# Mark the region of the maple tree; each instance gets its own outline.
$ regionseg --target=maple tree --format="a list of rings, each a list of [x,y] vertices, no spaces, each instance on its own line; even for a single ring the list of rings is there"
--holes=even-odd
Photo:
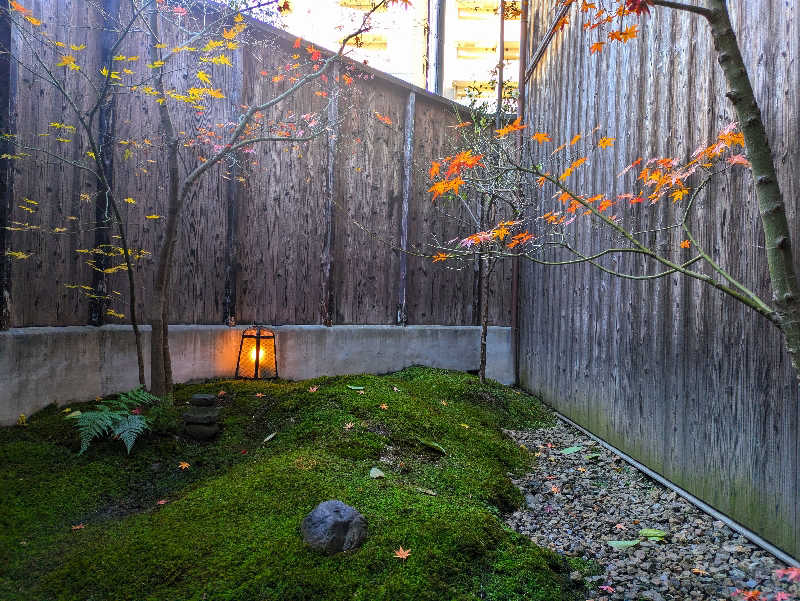
[[[95,217],[83,227],[105,232],[94,248],[83,249],[95,274],[94,282],[69,284],[96,304],[98,316],[125,317],[111,305],[121,293],[110,288],[107,277],[124,271],[128,274],[129,310],[137,337],[140,380],[144,381],[144,364],[137,328],[135,286],[132,263],[150,253],[146,250],[128,248],[126,224],[129,211],[144,210],[145,219],[163,228],[161,246],[153,251],[157,258],[153,298],[149,300],[151,391],[162,398],[172,391],[167,318],[177,238],[184,206],[197,201],[199,182],[212,175],[244,184],[248,171],[259,165],[251,157],[257,144],[278,143],[293,149],[329,134],[333,124],[326,121],[326,104],[354,81],[350,74],[335,71],[349,40],[369,30],[371,14],[388,5],[409,6],[408,0],[380,0],[367,12],[356,30],[343,37],[337,52],[323,51],[298,38],[288,53],[276,43],[270,50],[277,66],[255,74],[265,84],[249,105],[234,105],[220,81],[244,51],[263,52],[265,42],[250,34],[249,14],[272,14],[286,9],[288,3],[275,0],[219,3],[202,0],[133,0],[125,7],[117,0],[104,0],[102,6],[86,5],[97,10],[101,51],[99,59],[88,52],[84,38],[72,40],[53,37],[29,7],[12,0],[6,15],[21,38],[23,47],[10,49],[15,62],[62,98],[65,111],[52,119],[49,132],[3,132],[15,150],[4,159],[61,162],[79,170],[95,188],[94,194],[85,193],[87,202],[95,199]],[[131,98],[149,103],[155,116],[152,124],[133,124],[142,137],[122,139],[114,130],[119,107]],[[140,208],[144,201],[112,180],[121,163],[137,178],[158,180],[152,187],[160,192],[156,210]],[[299,90],[311,86],[321,106],[303,115],[295,114],[288,102]],[[43,231],[39,224],[13,223],[14,228],[25,231]],[[212,115],[222,122],[213,129],[195,117]],[[40,199],[27,199],[21,206],[33,214]],[[10,249],[13,259],[24,260],[31,254]],[[51,233],[68,232],[57,227]],[[48,135],[46,145],[39,136]]]
[[[498,220],[442,247],[432,257],[435,262],[466,259],[465,249],[479,244],[483,253],[495,257],[520,256],[541,264],[559,266],[588,263],[611,275],[636,280],[655,279],[679,273],[715,288],[758,312],[780,328],[796,372],[800,378],[800,292],[792,255],[792,237],[767,135],[724,0],[705,0],[700,6],[665,0],[615,0],[610,3],[562,0],[563,7],[574,5],[588,15],[583,28],[589,38],[589,55],[602,53],[607,44],[627,44],[639,37],[639,21],[657,10],[681,10],[706,18],[737,119],[684,161],[670,156],[638,157],[618,174],[625,193],[577,190],[570,186],[570,177],[591,167],[593,154],[612,148],[616,139],[598,129],[574,134],[556,147],[549,132],[527,132],[524,144],[514,144],[504,135],[513,131],[497,127],[493,141],[505,178],[519,177],[523,191],[497,185],[490,190],[510,206],[516,206],[520,216],[509,223]],[[692,218],[710,181],[721,172],[742,167],[752,172],[766,243],[765,247],[773,296],[772,302],[762,298],[717,262],[692,230]],[[434,164],[430,172],[433,196],[463,196],[493,180],[480,165],[461,165],[442,176],[441,165]],[[612,243],[601,251],[581,249],[582,239],[572,224],[585,217],[611,234]],[[606,259],[624,254],[635,254],[658,266],[656,270],[647,267],[640,273],[621,273]],[[647,207],[666,202],[675,210],[670,223],[644,227],[643,214]],[[474,149],[474,143],[462,140],[461,153]],[[566,15],[555,30],[566,30],[570,23]],[[571,254],[564,260],[553,252]],[[526,127],[517,119],[514,127]]]

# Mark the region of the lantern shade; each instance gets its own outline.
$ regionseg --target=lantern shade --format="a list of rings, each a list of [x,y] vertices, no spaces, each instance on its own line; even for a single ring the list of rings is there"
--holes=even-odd
[[[277,377],[277,365],[274,333],[262,326],[254,326],[243,331],[240,346],[235,377],[250,379],[264,379]]]

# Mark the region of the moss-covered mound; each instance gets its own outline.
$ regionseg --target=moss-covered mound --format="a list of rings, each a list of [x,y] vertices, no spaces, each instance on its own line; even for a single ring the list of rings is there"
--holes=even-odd
[[[59,408],[51,407],[30,418],[29,427],[0,428],[0,599],[45,601],[52,599],[166,601],[201,600],[442,600],[491,599],[507,601],[573,599],[566,562],[506,529],[497,515],[521,504],[520,495],[506,475],[528,468],[532,457],[502,434],[501,428],[533,427],[549,418],[534,398],[495,384],[480,385],[475,377],[461,373],[412,367],[394,375],[323,378],[305,382],[216,382],[178,387],[175,406],[181,408],[192,393],[227,391],[222,411],[223,433],[213,443],[199,444],[182,438],[168,412],[160,417],[159,430],[139,440],[129,457],[118,440],[95,443],[85,455],[77,456],[78,436]],[[368,520],[369,534],[363,548],[327,558],[304,546],[299,531],[300,521],[318,502],[336,498],[357,508]],[[405,562],[392,555],[400,546],[412,552]],[[384,479],[370,479],[369,472],[375,465],[387,474]]]

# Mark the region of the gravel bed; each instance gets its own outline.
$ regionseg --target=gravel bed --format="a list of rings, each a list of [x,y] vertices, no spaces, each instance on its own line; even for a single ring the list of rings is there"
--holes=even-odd
[[[604,573],[588,577],[587,599],[663,601],[753,599],[760,601],[800,600],[800,582],[790,582],[785,573],[781,579],[774,571],[786,568],[785,564],[644,474],[573,427],[559,421],[556,426],[530,432],[506,431],[513,439],[536,453],[538,458],[533,471],[514,481],[524,494],[527,506],[507,517],[507,524],[539,544],[562,554],[596,561]],[[646,528],[668,532],[665,539],[659,542],[641,539],[637,533]],[[639,539],[640,543],[626,549],[615,549],[606,541]],[[576,572],[571,575],[576,581],[581,575]]]

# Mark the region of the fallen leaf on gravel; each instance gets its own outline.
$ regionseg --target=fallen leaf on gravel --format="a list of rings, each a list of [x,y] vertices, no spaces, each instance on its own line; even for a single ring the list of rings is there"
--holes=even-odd
[[[566,455],[572,454],[577,452],[583,449],[583,447],[581,446],[571,446],[561,450],[561,454]]]
[[[654,529],[641,529],[638,533],[640,537],[644,537],[651,541],[655,541],[659,542],[664,540],[668,533],[662,530]]]
[[[774,573],[776,577],[781,578],[785,578],[791,582],[800,582],[800,568],[796,567],[788,567],[790,568],[776,570]]]
[[[615,525],[615,528],[619,530],[625,530],[626,528],[623,524],[619,523]]]
[[[615,549],[624,549],[638,545],[640,541],[638,540],[615,540],[606,542]]]
[[[708,572],[700,568],[695,568],[691,570],[692,572],[693,573],[697,575],[708,575]]]
[[[615,589],[612,587],[607,585],[603,585],[599,587],[599,589],[609,593],[611,593],[615,592]]]

